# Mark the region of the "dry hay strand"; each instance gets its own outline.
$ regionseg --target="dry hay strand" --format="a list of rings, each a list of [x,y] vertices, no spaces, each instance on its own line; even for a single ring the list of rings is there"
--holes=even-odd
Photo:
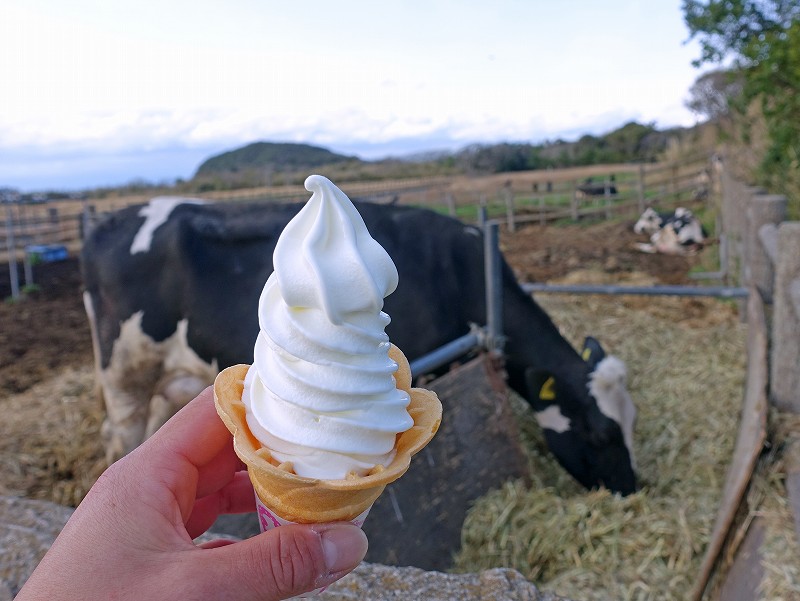
[[[746,496],[747,514],[739,525],[735,536],[738,541],[742,540],[751,521],[758,515],[765,530],[764,540],[761,546],[761,563],[764,573],[759,589],[759,599],[765,601],[800,600],[800,544],[797,539],[795,519],[786,490],[786,475],[788,469],[796,469],[800,464],[800,415],[781,412],[773,408],[769,416],[769,451],[761,457]],[[724,559],[719,573],[725,575],[736,557],[730,551]]]
[[[745,328],[739,322],[734,304],[710,299],[694,299],[691,320],[682,310],[686,299],[650,297],[631,306],[628,297],[538,295],[538,299],[574,346],[579,346],[586,334],[596,335],[608,352],[623,358],[629,369],[629,389],[639,411],[635,435],[635,450],[641,491],[624,498],[602,491],[587,492],[579,488],[545,450],[545,443],[526,402],[514,401],[534,477],[530,488],[516,481],[477,500],[467,517],[462,533],[462,549],[455,560],[458,572],[502,566],[515,568],[542,588],[581,601],[600,599],[685,599],[689,594],[712,529],[737,431],[742,401],[745,370]],[[705,328],[696,327],[703,316],[709,317]]]
[[[0,469],[3,475],[0,485],[0,494],[47,500],[64,505],[76,506],[106,466],[100,435],[100,427],[104,414],[101,402],[95,398],[93,369],[89,366],[80,368],[66,368],[51,379],[40,383],[24,392],[1,401],[4,415],[3,425],[4,431],[0,439]]]

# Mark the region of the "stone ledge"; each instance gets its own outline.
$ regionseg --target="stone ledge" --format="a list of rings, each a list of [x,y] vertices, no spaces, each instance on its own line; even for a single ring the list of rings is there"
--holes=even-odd
[[[462,601],[569,601],[550,593],[541,592],[518,572],[510,569],[492,569],[477,573],[461,574],[447,574],[439,572],[427,572],[418,568],[385,566],[378,564],[362,563],[355,571],[330,587],[328,591],[317,597],[321,601],[385,601],[413,598],[425,599],[429,601],[448,601],[455,599]],[[73,509],[48,502],[14,497],[0,496],[0,601],[11,601],[32,572],[71,515]]]
[[[10,601],[17,593],[57,536],[72,513],[72,509],[48,502],[2,496],[0,500],[0,601]]]
[[[456,599],[460,601],[568,601],[551,593],[540,592],[536,587],[515,570],[500,568],[465,574],[447,574],[439,572],[429,572],[413,567],[399,567],[362,563],[356,570],[333,585],[324,593],[317,598],[321,601],[389,601],[403,599],[424,599],[428,601],[450,601]]]

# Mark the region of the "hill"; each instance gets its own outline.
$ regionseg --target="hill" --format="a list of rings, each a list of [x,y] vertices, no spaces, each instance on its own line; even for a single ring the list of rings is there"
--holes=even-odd
[[[249,171],[270,169],[283,171],[318,167],[326,165],[359,160],[357,157],[341,155],[324,148],[306,144],[290,143],[257,142],[209,158],[200,165],[194,177],[199,178],[232,174],[243,174]]]
[[[451,161],[462,171],[481,173],[492,173],[619,163],[642,162],[655,162],[671,142],[687,137],[691,130],[676,128],[660,131],[652,125],[630,122],[617,129],[599,136],[584,135],[576,141],[553,140],[536,145],[523,143],[506,143],[490,145],[472,145],[463,149],[444,161]]]
[[[403,157],[392,157],[376,161],[367,161],[333,152],[328,149],[307,144],[258,142],[211,157],[201,164],[192,180],[182,183],[183,192],[199,192],[287,184],[300,184],[311,171],[323,171],[327,176],[342,181],[367,181],[464,174],[482,175],[486,174],[618,163],[651,162],[658,160],[671,145],[700,143],[702,125],[687,129],[675,128],[660,131],[651,124],[629,123],[600,136],[585,135],[574,141],[557,140],[536,144],[525,143],[475,144],[454,152],[431,152]]]

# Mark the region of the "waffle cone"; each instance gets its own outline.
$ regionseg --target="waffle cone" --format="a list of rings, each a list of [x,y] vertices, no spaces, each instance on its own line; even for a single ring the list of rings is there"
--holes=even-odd
[[[248,467],[248,472],[256,493],[264,504],[285,520],[297,523],[320,523],[338,521],[350,521],[370,507],[383,491],[386,485],[401,477],[408,469],[411,457],[423,448],[432,439],[441,422],[442,406],[435,393],[425,389],[411,387],[411,375],[408,363],[401,351],[392,345],[389,355],[399,366],[395,374],[397,387],[409,393],[411,399],[408,410],[415,424],[410,429],[398,435],[395,444],[396,454],[389,467],[378,466],[366,476],[335,480],[326,480],[301,477],[281,466],[273,459],[268,448],[262,446],[249,430],[245,417],[246,409],[242,399],[243,384],[249,365],[236,365],[223,370],[214,381],[214,396],[217,412],[233,435],[235,452]]]

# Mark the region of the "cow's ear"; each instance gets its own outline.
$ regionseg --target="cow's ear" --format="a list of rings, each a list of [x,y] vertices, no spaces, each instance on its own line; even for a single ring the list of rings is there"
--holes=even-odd
[[[594,370],[598,364],[606,357],[606,354],[600,343],[594,338],[589,336],[585,338],[583,349],[581,355],[583,360],[587,363],[590,372]]]
[[[556,379],[549,371],[529,369],[526,372],[526,382],[529,393],[534,399],[540,403],[547,405],[554,403],[557,399]]]

